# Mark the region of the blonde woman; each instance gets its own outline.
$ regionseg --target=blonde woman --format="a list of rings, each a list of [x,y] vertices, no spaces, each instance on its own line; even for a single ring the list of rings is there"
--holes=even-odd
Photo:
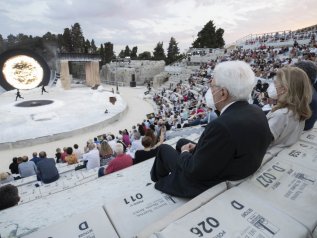
[[[109,145],[107,141],[104,140],[103,142],[102,140],[99,151],[101,160],[101,166],[103,166],[107,164],[114,158],[113,154],[114,154],[112,149],[110,145]]]
[[[274,156],[285,147],[290,146],[297,142],[300,136],[303,131],[306,119],[310,118],[312,112],[309,106],[312,98],[312,90],[309,78],[304,71],[296,67],[284,67],[278,71],[274,83],[269,86],[268,91],[269,97],[277,100],[276,105],[272,108],[271,112],[267,114],[267,118],[272,136],[272,141],[268,149],[268,153]]]

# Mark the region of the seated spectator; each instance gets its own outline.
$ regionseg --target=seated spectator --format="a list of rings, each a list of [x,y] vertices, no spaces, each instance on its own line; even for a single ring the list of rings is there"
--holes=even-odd
[[[101,142],[98,137],[94,137],[94,142],[93,142],[98,150],[100,149],[100,144]]]
[[[27,156],[23,156],[23,158],[21,157],[18,158],[18,162],[19,166],[18,167],[20,176],[23,178],[35,175],[37,174],[37,167],[33,161],[28,161],[28,157]]]
[[[117,142],[116,141],[115,137],[112,135],[108,135],[107,137],[107,141],[109,145],[112,149],[114,151],[115,146]]]
[[[56,160],[56,163],[62,163],[61,157],[62,155],[61,150],[62,149],[58,148],[57,147],[55,156]]]
[[[125,129],[124,128],[122,135],[123,136],[122,141],[126,144],[124,145],[129,146],[131,144],[128,131]]]
[[[312,100],[310,103],[310,108],[312,112],[312,113],[311,117],[306,120],[304,130],[308,130],[312,129],[317,119],[317,94],[316,90],[317,86],[316,82],[317,78],[317,66],[311,61],[302,61],[297,63],[293,66],[295,66],[303,70],[307,75],[310,80],[312,86]]]
[[[32,157],[33,158],[29,161],[33,161],[35,164],[36,166],[37,162],[38,164],[39,158],[37,154],[37,152],[33,152]]]
[[[123,137],[120,133],[117,137],[117,143],[119,143],[123,145],[124,149],[125,153],[126,152],[127,146],[123,141]]]
[[[285,147],[290,146],[297,142],[303,131],[306,119],[310,118],[312,114],[309,105],[312,98],[312,88],[307,74],[302,70],[296,67],[284,67],[277,72],[276,79],[269,87],[268,92],[270,98],[277,99],[277,103],[267,115],[267,117],[273,139],[271,144],[268,149],[268,153],[274,156]]]
[[[78,161],[77,157],[73,152],[73,151],[72,147],[68,147],[66,151],[67,155],[66,154],[65,161],[66,161],[68,165],[70,165],[78,163]]]
[[[150,128],[148,128],[145,132],[145,136],[147,136],[151,137],[152,141],[151,147],[154,147],[157,143],[158,140],[154,133],[154,130]]]
[[[128,167],[132,165],[133,164],[132,157],[129,155],[125,154],[122,144],[118,143],[117,142],[115,149],[116,156],[114,159],[110,161],[106,169],[105,170],[105,174],[109,174],[120,170]]]
[[[9,166],[9,168],[12,174],[17,174],[19,173],[18,166],[19,165],[17,161],[17,157],[14,157],[12,160],[12,162]]]
[[[100,150],[99,150],[101,162],[101,166],[107,165],[114,157],[112,148],[110,146],[107,141],[106,142],[105,140],[101,142]]]
[[[210,88],[212,95],[210,105],[215,105],[216,109],[220,112],[220,116],[207,125],[197,144],[192,143],[184,139],[178,142],[180,153],[171,146],[163,143],[160,147],[151,170],[151,177],[152,181],[156,182],[155,188],[161,191],[175,196],[192,198],[213,186],[227,180],[240,180],[253,174],[261,165],[263,158],[272,138],[266,117],[259,107],[251,105],[247,101],[254,85],[254,74],[249,65],[240,61],[230,61],[218,64],[215,68],[214,73],[214,78],[210,84]]]
[[[16,186],[9,184],[5,185],[0,187],[0,210],[3,210],[10,207],[17,205],[20,200],[20,198],[18,194],[18,190]]]
[[[130,155],[134,158],[134,155],[137,150],[141,150],[144,149],[144,148],[141,142],[141,136],[139,132],[137,131],[135,132],[134,133],[134,139],[129,150]]]
[[[67,147],[63,147],[63,151],[61,155],[61,162],[63,163],[67,162],[65,160],[65,158],[67,155]]]
[[[49,183],[51,183],[59,179],[59,173],[56,167],[55,162],[53,158],[47,158],[46,152],[42,151],[39,154],[40,160],[37,165],[38,173],[38,180],[39,180],[46,184]]]
[[[86,146],[84,148],[84,153],[88,153],[89,151],[89,146],[88,148],[89,144],[92,144],[94,142],[92,141],[94,140],[90,139],[86,142]]]
[[[88,170],[98,167],[100,167],[100,157],[99,152],[94,143],[89,143],[88,146],[89,151],[87,153],[83,154],[83,160],[86,161],[87,161],[86,168]]]
[[[8,183],[14,181],[14,177],[9,173],[7,172],[2,172],[1,174],[0,172],[0,184],[3,184]]]
[[[153,141],[152,137],[148,136],[144,136],[142,139],[142,144],[144,147],[144,149],[142,150],[137,150],[135,153],[135,157],[133,160],[133,164],[136,164],[144,161],[151,158],[155,157],[158,151],[159,146],[164,142],[164,133],[166,132],[162,128],[159,142],[153,146]]]
[[[79,162],[80,161],[82,160],[82,154],[83,154],[81,150],[79,148],[78,144],[74,144],[73,148],[74,146],[74,153],[76,156]]]

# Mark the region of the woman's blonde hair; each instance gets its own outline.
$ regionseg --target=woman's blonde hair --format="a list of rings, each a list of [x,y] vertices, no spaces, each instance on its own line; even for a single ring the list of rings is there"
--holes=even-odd
[[[114,154],[113,153],[113,151],[109,144],[108,145],[107,141],[102,141],[100,148],[100,155],[104,157],[105,156]]]
[[[312,113],[309,105],[312,99],[312,89],[310,81],[307,75],[303,70],[296,67],[283,67],[277,71],[276,80],[286,91],[285,93],[279,96],[278,101],[276,105],[272,110],[272,112],[282,108],[287,108],[292,111],[297,118],[301,121],[310,118]]]

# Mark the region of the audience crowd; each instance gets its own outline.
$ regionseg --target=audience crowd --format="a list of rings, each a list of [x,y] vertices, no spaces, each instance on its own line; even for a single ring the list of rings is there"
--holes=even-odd
[[[200,125],[209,126],[210,122],[217,121],[221,112],[215,105],[222,101],[214,102],[215,94],[221,91],[210,90],[214,87],[219,87],[214,83],[220,80],[220,75],[217,81],[214,74],[218,66],[227,61],[243,61],[247,63],[257,79],[252,91],[251,96],[248,100],[250,104],[254,104],[265,113],[270,131],[270,145],[266,145],[267,153],[275,155],[283,148],[295,143],[304,129],[308,130],[312,128],[317,118],[317,102],[316,83],[317,77],[315,32],[309,32],[302,37],[311,38],[310,45],[300,45],[295,41],[303,36],[288,34],[263,37],[256,40],[264,43],[272,40],[295,39],[294,47],[283,47],[277,48],[267,47],[263,44],[260,48],[244,50],[239,48],[225,54],[225,55],[201,65],[200,69],[193,72],[186,82],[170,83],[169,87],[163,87],[159,90],[151,92],[156,106],[156,111],[138,124],[129,129],[122,129],[117,134],[105,133],[87,141],[82,148],[77,143],[72,146],[64,145],[63,151],[57,147],[55,157],[47,158],[46,151],[34,152],[31,159],[26,155],[13,158],[9,168],[12,173],[4,172],[0,174],[0,184],[4,184],[20,178],[36,175],[38,180],[44,183],[50,183],[58,180],[60,176],[56,164],[63,163],[69,165],[78,164],[75,170],[99,168],[98,176],[103,176],[133,165],[154,157],[158,154],[160,146],[173,131],[188,127]],[[10,201],[0,202],[0,209],[15,205],[20,201],[15,188],[9,184],[0,186],[1,194],[7,191],[6,199],[10,197]],[[173,193],[182,196],[192,197],[206,188],[191,191],[184,195],[180,190]],[[152,175],[153,181],[158,182],[163,176],[158,176],[153,164]],[[227,91],[237,83],[232,80],[231,84],[223,86]],[[192,147],[188,146],[188,151],[197,146],[190,142]],[[160,190],[174,194],[165,188]],[[226,96],[225,101],[233,95]],[[184,152],[180,147],[178,153]]]

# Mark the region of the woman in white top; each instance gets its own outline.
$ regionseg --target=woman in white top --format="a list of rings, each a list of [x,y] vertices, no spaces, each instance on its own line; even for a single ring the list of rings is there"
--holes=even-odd
[[[268,91],[269,97],[277,100],[277,103],[267,115],[267,117],[273,139],[271,144],[268,149],[267,154],[274,156],[284,148],[292,145],[297,142],[304,129],[305,120],[311,117],[311,111],[309,105],[312,98],[312,91],[309,79],[306,73],[302,70],[296,67],[285,67],[278,70],[274,84],[269,85]]]

